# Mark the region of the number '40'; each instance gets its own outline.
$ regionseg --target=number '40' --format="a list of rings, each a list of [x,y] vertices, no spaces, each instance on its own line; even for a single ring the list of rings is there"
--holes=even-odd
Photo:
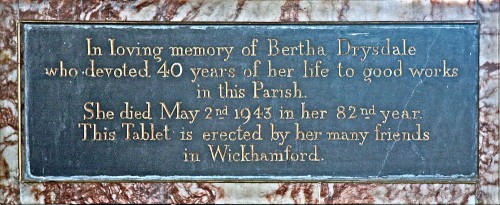
[[[164,62],[160,68],[158,69],[157,74],[161,74],[163,78],[164,77],[168,77],[172,76],[175,77],[179,77],[182,75],[183,69],[182,65],[179,63],[174,63],[169,66],[168,65],[167,61],[164,61]]]

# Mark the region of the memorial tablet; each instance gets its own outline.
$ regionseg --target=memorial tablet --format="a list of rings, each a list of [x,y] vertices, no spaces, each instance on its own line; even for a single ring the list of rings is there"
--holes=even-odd
[[[478,24],[474,22],[450,23],[381,23],[341,25],[337,24],[223,24],[156,25],[87,23],[82,24],[44,23],[31,22],[20,25],[22,97],[22,132],[23,179],[27,181],[121,181],[128,180],[295,181],[346,180],[353,181],[474,181],[477,176],[478,114]]]

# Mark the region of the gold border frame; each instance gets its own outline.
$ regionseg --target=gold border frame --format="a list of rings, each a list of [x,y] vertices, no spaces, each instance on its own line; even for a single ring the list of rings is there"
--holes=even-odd
[[[479,123],[480,117],[479,106],[480,96],[479,98],[480,88],[478,83],[477,90],[478,95],[477,102],[477,127],[476,134],[477,144],[476,175],[469,179],[464,178],[436,179],[414,177],[410,179],[400,178],[385,178],[379,177],[375,178],[337,179],[314,179],[313,175],[310,179],[299,180],[287,179],[245,179],[246,176],[231,177],[244,179],[185,179],[187,180],[167,179],[152,180],[144,179],[117,179],[95,180],[41,180],[27,179],[23,178],[23,160],[24,153],[22,148],[23,146],[23,119],[24,115],[22,107],[23,103],[22,85],[24,82],[21,75],[22,54],[21,45],[21,26],[26,23],[47,24],[64,24],[68,25],[75,24],[97,24],[120,25],[383,25],[392,24],[396,25],[413,24],[431,25],[438,24],[478,24],[478,29],[477,33],[478,41],[478,53],[477,57],[478,63],[478,74],[477,79],[479,84],[480,58],[481,54],[480,41],[481,20],[451,21],[363,21],[341,22],[324,21],[302,22],[238,22],[216,21],[165,22],[163,21],[70,21],[48,20],[19,20],[16,22],[17,34],[17,53],[18,107],[18,179],[20,183],[35,183],[46,182],[69,183],[165,183],[188,182],[227,183],[345,183],[366,184],[368,183],[381,184],[477,184],[480,178],[479,167],[479,139]],[[129,176],[140,178],[145,176]],[[111,178],[117,176],[102,176]],[[69,175],[67,178],[74,177]],[[284,178],[289,176],[280,176]]]
[[[22,140],[23,136],[22,127],[22,118],[23,114],[21,109],[22,103],[21,85],[23,81],[22,82],[21,75],[21,44],[20,39],[21,41],[20,32],[21,22],[18,21],[16,25],[17,33],[17,80],[18,88],[17,86],[18,108],[18,181],[22,183],[22,166],[23,168],[22,159],[23,154],[22,149]]]

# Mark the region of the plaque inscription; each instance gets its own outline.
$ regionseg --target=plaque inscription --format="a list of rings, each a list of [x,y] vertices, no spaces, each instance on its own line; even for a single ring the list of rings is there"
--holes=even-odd
[[[28,181],[153,180],[373,180],[475,180],[477,173],[478,73],[478,23],[439,23],[324,25],[165,25],[22,23],[21,28],[23,97],[23,178]]]

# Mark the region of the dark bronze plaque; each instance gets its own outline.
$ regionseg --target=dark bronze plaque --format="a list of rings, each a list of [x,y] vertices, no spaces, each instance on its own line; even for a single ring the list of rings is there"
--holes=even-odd
[[[237,180],[241,181],[284,180],[293,181],[308,180],[473,181],[477,176],[478,86],[478,23],[428,23],[394,24],[383,23],[340,25],[170,25],[22,23],[21,28],[23,99],[23,178],[28,181],[165,180]]]

